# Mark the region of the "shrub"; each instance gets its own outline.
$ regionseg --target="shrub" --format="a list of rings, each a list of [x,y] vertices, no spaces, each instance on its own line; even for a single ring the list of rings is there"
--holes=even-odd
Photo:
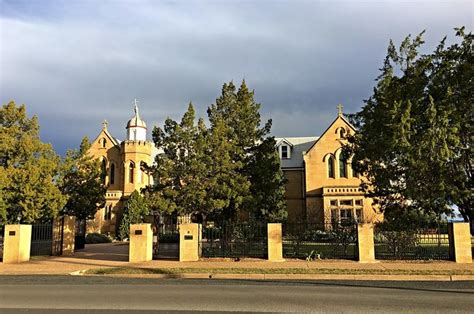
[[[112,242],[112,241],[109,236],[103,234],[95,233],[90,233],[86,235],[86,241],[85,239],[86,244],[109,243]]]

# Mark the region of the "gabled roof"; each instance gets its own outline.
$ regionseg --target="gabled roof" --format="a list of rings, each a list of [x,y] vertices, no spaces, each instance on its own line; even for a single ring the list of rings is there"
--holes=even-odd
[[[278,140],[276,144],[277,148],[278,147],[284,143],[290,146],[291,147],[293,147],[293,144],[285,138],[282,138]]]
[[[102,133],[105,134],[105,135],[110,141],[112,143],[116,146],[120,144],[120,142],[116,139],[108,132],[107,128],[104,127],[98,135],[94,140],[93,142],[95,142],[101,137]]]
[[[341,114],[336,117],[336,118],[328,127],[322,134],[313,144],[307,151],[308,153],[314,147],[319,140],[320,139],[324,137],[324,136],[333,125],[339,118],[343,120],[347,125],[355,131],[357,131],[356,129],[343,114]]]
[[[289,144],[292,148],[291,155],[291,159],[280,159],[282,169],[283,168],[300,168],[304,166],[303,153],[306,151],[317,141],[318,137],[287,137],[283,138],[274,138],[277,143],[277,147],[284,142]]]

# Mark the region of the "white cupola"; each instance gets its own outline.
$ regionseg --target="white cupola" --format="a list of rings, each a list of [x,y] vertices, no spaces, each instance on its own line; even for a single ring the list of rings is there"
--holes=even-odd
[[[139,113],[138,106],[136,98],[134,101],[134,108],[135,114],[128,122],[126,127],[127,131],[127,140],[134,141],[146,141],[146,129],[147,131],[146,123],[140,118]]]

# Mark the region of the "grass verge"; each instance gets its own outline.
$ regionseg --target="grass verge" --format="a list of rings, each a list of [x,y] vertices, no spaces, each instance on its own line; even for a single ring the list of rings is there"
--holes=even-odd
[[[283,268],[270,268],[266,269],[258,268],[173,268],[147,268],[125,267],[116,267],[112,268],[100,268],[87,270],[85,274],[104,275],[126,274],[129,275],[137,274],[141,275],[152,274],[167,274],[174,275],[187,273],[200,274],[330,274],[353,275],[474,275],[474,270],[469,269],[451,270],[418,270],[396,269],[385,270],[383,269],[325,269]]]

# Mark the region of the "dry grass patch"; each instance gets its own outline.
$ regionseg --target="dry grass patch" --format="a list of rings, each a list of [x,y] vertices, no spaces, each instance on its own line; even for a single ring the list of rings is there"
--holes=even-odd
[[[87,270],[86,274],[100,275],[131,274],[138,274],[142,275],[151,274],[168,274],[173,275],[189,273],[198,274],[333,274],[356,275],[474,275],[474,269],[433,270],[386,269],[352,269],[326,268],[318,269],[296,268],[207,268],[149,268],[127,267],[114,267],[112,268],[101,268]]]

